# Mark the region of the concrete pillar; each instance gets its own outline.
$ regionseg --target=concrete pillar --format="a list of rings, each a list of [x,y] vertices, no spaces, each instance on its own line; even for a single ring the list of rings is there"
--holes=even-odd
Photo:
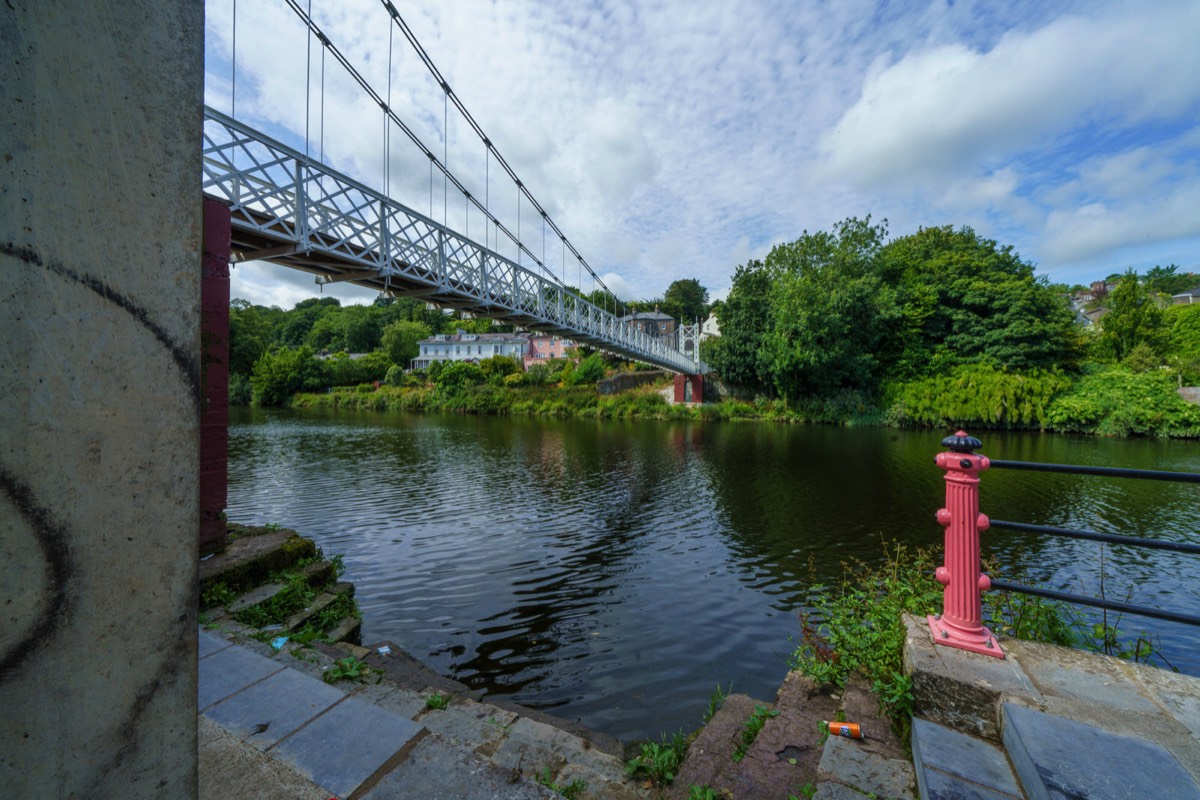
[[[200,162],[204,8],[200,0],[126,0],[118,4],[83,0],[8,0],[0,4],[0,314],[0,397],[5,398],[0,438],[0,782],[5,797],[155,798],[196,796],[196,598],[199,458],[201,213]]]
[[[204,394],[201,415],[200,462],[200,553],[205,554],[225,549],[227,534],[224,513],[227,501],[228,446],[229,322],[230,281],[229,265],[231,220],[229,206],[210,198],[204,198],[204,249],[201,292],[201,343],[202,347],[201,382]]]

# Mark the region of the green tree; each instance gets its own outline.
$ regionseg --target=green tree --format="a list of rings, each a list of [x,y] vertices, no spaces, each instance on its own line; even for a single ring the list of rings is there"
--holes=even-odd
[[[461,361],[451,361],[443,365],[435,381],[439,391],[452,392],[470,386],[478,385],[485,382],[486,378],[483,371],[477,364]]]
[[[737,267],[721,319],[721,336],[713,340],[705,351],[711,367],[726,380],[732,384],[745,387],[765,387],[770,384],[769,371],[760,361],[760,352],[771,325],[771,278],[761,261],[753,260]]]
[[[506,376],[520,372],[522,366],[515,359],[505,356],[497,355],[481,360],[479,365],[486,379],[497,384],[501,384]]]
[[[1200,303],[1168,306],[1164,311],[1164,318],[1168,332],[1168,361],[1177,372],[1180,383],[1187,383],[1192,386],[1200,382]]]
[[[695,279],[680,279],[671,283],[663,297],[661,310],[676,319],[681,324],[692,324],[697,320],[702,321],[706,312],[708,297],[708,290]]]
[[[229,373],[247,377],[252,373],[254,365],[271,344],[271,334],[269,322],[257,307],[250,305],[245,299],[235,298],[230,302],[229,341]]]
[[[285,312],[285,318],[281,324],[278,340],[280,344],[293,347],[305,344],[309,334],[316,322],[327,314],[340,308],[340,301],[333,297],[323,297],[321,298],[310,298],[300,302],[289,312]]]
[[[1032,265],[1022,260],[1013,248],[979,236],[970,228],[927,228],[888,243],[878,254],[878,270],[885,283],[895,289],[900,316],[897,333],[884,357],[892,362],[891,375],[901,379],[938,374],[964,363],[990,363],[1016,370],[1044,368],[1073,363],[1080,346],[1071,311],[1065,299],[1036,277]]]
[[[1200,285],[1200,278],[1191,273],[1178,273],[1179,265],[1172,264],[1165,267],[1156,266],[1148,270],[1144,277],[1144,284],[1147,290],[1152,293],[1171,295],[1183,293]]]
[[[407,367],[419,353],[419,341],[431,337],[431,329],[425,324],[421,322],[402,320],[388,325],[383,331],[381,338],[382,349],[388,354],[393,363],[403,368]]]
[[[845,389],[874,389],[881,371],[879,355],[896,319],[894,292],[885,286],[875,271],[874,260],[887,233],[883,225],[872,225],[869,219],[850,218],[836,225],[834,232],[805,233],[794,242],[773,248],[766,260],[766,270],[776,276],[772,290],[771,329],[761,348],[761,357],[769,366],[772,382],[779,394],[790,399],[812,396],[827,396]]]
[[[316,391],[328,385],[324,364],[314,356],[313,350],[305,345],[298,348],[273,348],[262,355],[255,365],[251,381],[254,405],[275,406],[285,405],[297,391]]]
[[[564,381],[570,385],[581,385],[594,384],[605,377],[606,371],[604,360],[600,353],[595,352],[580,361],[568,377],[564,369]]]
[[[1129,356],[1138,345],[1143,343],[1149,346],[1155,354],[1161,355],[1167,343],[1165,335],[1164,315],[1155,297],[1141,282],[1132,268],[1124,274],[1117,286],[1108,296],[1109,313],[1100,319],[1101,334],[1098,344],[1102,355],[1119,362]]]

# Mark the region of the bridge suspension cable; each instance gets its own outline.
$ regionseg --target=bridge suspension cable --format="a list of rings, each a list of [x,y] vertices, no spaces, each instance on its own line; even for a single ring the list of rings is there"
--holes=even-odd
[[[608,294],[612,293],[562,231],[532,194],[520,181],[515,171],[494,147],[482,128],[450,86],[408,25],[390,0],[379,0],[397,26],[403,33],[434,79],[443,90],[448,100],[454,104],[456,108],[488,149],[489,153],[494,152],[496,158],[536,211],[540,213],[552,229],[563,241],[577,259],[581,268],[586,268],[590,275]]]
[[[371,98],[391,121],[396,124],[429,159],[432,167],[436,166],[448,183],[453,185],[471,201],[495,226],[498,231],[502,231],[518,247],[518,253],[525,253],[545,272],[553,278],[553,274],[542,261],[537,258],[516,235],[474,197],[466,187],[398,115],[341,51],[335,45],[300,4],[298,0],[284,0],[296,15],[319,40],[325,50],[332,55],[351,77]],[[525,191],[522,184],[518,181],[518,192]],[[322,119],[322,151],[323,147],[323,123]],[[444,84],[443,89],[448,91],[449,86]],[[500,159],[499,153],[495,152],[496,158]],[[322,116],[324,102],[322,96]]]

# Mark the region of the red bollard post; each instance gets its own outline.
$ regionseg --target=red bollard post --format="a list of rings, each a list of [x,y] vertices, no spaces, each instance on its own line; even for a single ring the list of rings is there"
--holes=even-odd
[[[936,570],[936,578],[944,587],[943,614],[927,617],[935,643],[1001,658],[1006,657],[990,630],[982,624],[981,593],[990,588],[990,579],[980,572],[980,532],[991,525],[987,516],[979,512],[979,474],[990,467],[989,458],[973,453],[983,443],[961,430],[943,440],[942,445],[950,451],[938,454],[935,463],[946,472],[946,505],[937,512],[937,521],[946,528],[944,565]]]

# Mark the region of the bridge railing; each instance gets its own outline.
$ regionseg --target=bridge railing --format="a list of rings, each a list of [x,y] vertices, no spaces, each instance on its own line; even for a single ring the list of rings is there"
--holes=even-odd
[[[1147,549],[1200,555],[1200,544],[1163,540],[992,519],[979,512],[979,474],[991,468],[998,468],[1175,482],[1200,483],[1200,474],[1177,472],[1038,463],[990,459],[974,452],[982,446],[979,440],[960,431],[941,442],[949,450],[938,455],[935,463],[946,472],[946,504],[937,513],[938,522],[945,528],[945,564],[937,569],[936,578],[945,587],[942,613],[927,617],[935,643],[1004,658],[1003,651],[990,630],[983,625],[981,592],[991,589],[1015,592],[1178,623],[1200,626],[1200,616],[1142,605],[1024,585],[1003,580],[992,579],[980,572],[980,532],[993,527]]]
[[[412,294],[432,302],[550,332],[681,373],[703,373],[705,366],[657,337],[650,336],[549,279],[216,110],[205,107],[202,186],[205,192],[230,204],[233,227],[271,243],[267,257],[302,268],[319,267],[335,277],[397,294]]]

